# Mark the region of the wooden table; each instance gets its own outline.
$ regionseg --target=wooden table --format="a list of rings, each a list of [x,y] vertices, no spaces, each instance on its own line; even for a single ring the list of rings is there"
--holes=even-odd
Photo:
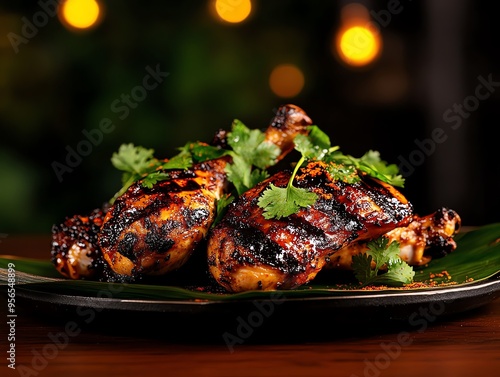
[[[0,312],[1,376],[69,376],[73,377],[116,376],[283,376],[370,376],[498,376],[500,372],[500,299],[464,313],[428,321],[419,325],[384,323],[357,327],[345,326],[340,322],[317,321],[313,318],[297,318],[290,327],[287,336],[266,336],[264,330],[230,349],[220,334],[198,332],[193,335],[189,323],[157,322],[143,325],[148,331],[140,331],[142,323],[131,323],[132,319],[116,319],[115,326],[72,327],[70,320],[58,316],[46,317],[28,304],[18,309],[15,328],[15,345],[16,371],[8,368],[8,322],[5,299],[1,299]],[[1,239],[0,253],[47,259],[50,242],[49,236],[12,236]],[[296,328],[307,329],[295,337]]]

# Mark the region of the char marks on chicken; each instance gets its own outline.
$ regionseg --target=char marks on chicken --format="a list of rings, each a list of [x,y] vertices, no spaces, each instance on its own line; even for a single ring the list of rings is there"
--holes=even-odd
[[[216,201],[231,190],[225,169],[227,163],[232,159],[227,156],[197,164],[188,169],[167,171],[168,179],[157,183],[151,188],[144,187],[139,181],[130,186],[124,194],[117,198],[107,213],[88,229],[85,222],[74,221],[72,225],[77,231],[64,234],[66,244],[81,244],[79,233],[91,235],[85,239],[86,253],[72,254],[71,264],[88,265],[88,260],[78,260],[88,254],[93,256],[116,275],[124,277],[128,282],[147,275],[162,275],[179,268],[186,263],[196,248],[205,238],[216,217]],[[307,134],[312,121],[302,109],[294,105],[285,105],[280,107],[265,132],[265,140],[276,145],[281,149],[276,161],[280,160],[292,149],[295,136],[299,134]],[[227,149],[227,131],[219,130],[214,137],[211,145]],[[67,258],[53,258],[53,262],[60,272],[68,271],[69,266]],[[83,276],[79,269],[77,273],[62,273],[69,278],[102,278],[97,272]],[[54,233],[53,254],[61,255],[58,239],[60,232]],[[81,218],[76,214],[75,219]]]
[[[106,209],[96,209],[89,214],[70,217],[52,228],[52,262],[60,273],[67,278],[134,282],[146,276],[162,276],[182,267],[202,244],[206,246],[208,270],[217,283],[229,292],[255,290],[292,289],[308,283],[323,269],[351,269],[352,256],[367,251],[367,242],[383,236],[400,244],[400,257],[410,265],[423,265],[433,258],[443,256],[457,248],[453,237],[460,228],[460,218],[455,211],[445,208],[423,217],[414,214],[412,205],[395,187],[358,171],[360,180],[348,182],[334,177],[329,163],[313,160],[300,168],[293,181],[293,186],[317,194],[315,202],[286,217],[267,219],[259,203],[263,193],[272,186],[286,188],[293,173],[283,169],[241,195],[229,205],[217,225],[217,201],[233,191],[234,187],[228,179],[227,166],[233,161],[230,154],[222,157],[195,164],[189,168],[160,170],[169,177],[147,187],[140,181],[135,182]],[[280,107],[264,133],[266,141],[280,147],[275,162],[281,161],[295,146],[294,139],[299,134],[308,135],[312,121],[303,110],[293,104]],[[219,130],[211,141],[212,146],[229,150],[228,131]]]
[[[162,275],[183,265],[196,247],[205,237],[214,219],[216,211],[216,203],[226,188],[225,159],[217,159],[198,164],[190,169],[169,171],[169,179],[157,183],[151,188],[147,188],[138,182],[131,186],[126,193],[118,198],[105,217],[99,235],[99,245],[106,261],[116,273],[129,276],[154,275]]]
[[[208,243],[208,257],[209,269],[216,280],[228,290],[234,292],[258,289],[291,289],[311,281],[324,266],[328,257],[347,245],[363,240],[374,239],[395,228],[408,225],[412,218],[412,206],[401,193],[391,186],[372,178],[364,177],[360,182],[349,184],[335,179],[329,174],[326,163],[321,162],[311,162],[305,167],[301,168],[294,181],[295,186],[317,193],[318,199],[314,205],[302,208],[297,213],[281,219],[266,219],[263,215],[263,209],[258,206],[258,200],[262,192],[272,184],[277,187],[286,187],[292,173],[284,171],[278,173],[246,192],[235,202],[230,205],[223,219],[212,231]]]
[[[63,276],[73,279],[88,279],[93,280],[102,276],[105,267],[101,252],[97,244],[97,240],[98,234],[102,225],[105,213],[102,209],[96,209],[87,215],[76,215],[71,217],[67,217],[63,222],[52,227],[52,235],[51,258],[52,262]]]
[[[443,207],[432,213],[425,216],[413,215],[412,220],[407,226],[398,227],[383,235],[391,242],[398,242],[400,250],[399,257],[411,266],[419,266],[424,265],[434,258],[438,258],[443,257],[455,250],[457,245],[453,237],[459,232],[461,225],[461,217],[453,210]],[[361,241],[356,243],[351,244],[337,251],[329,260],[324,269],[334,269],[351,270],[352,256],[362,253],[365,253],[368,249],[366,242]]]

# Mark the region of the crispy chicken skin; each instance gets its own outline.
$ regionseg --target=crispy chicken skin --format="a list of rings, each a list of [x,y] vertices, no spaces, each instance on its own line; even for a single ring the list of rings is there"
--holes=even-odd
[[[453,237],[459,231],[461,224],[461,218],[455,211],[443,207],[431,214],[422,217],[414,215],[411,222],[406,226],[396,228],[383,235],[389,239],[389,242],[397,241],[400,245],[400,257],[410,265],[414,266],[418,266],[426,264],[433,258],[442,257],[455,250],[457,245]],[[351,270],[352,256],[367,251],[366,242],[358,242],[349,245],[337,251],[335,254],[328,258],[325,269],[336,269]]]
[[[302,209],[297,213],[282,219],[264,219],[262,209],[256,204],[262,192],[272,184],[278,187],[286,187],[291,173],[282,171],[246,192],[235,202],[230,205],[223,219],[211,232],[208,242],[208,260],[210,272],[217,281],[229,291],[236,292],[251,290],[292,289],[308,282],[313,279],[326,263],[328,257],[340,249],[356,242],[375,238],[396,228],[408,225],[412,219],[412,206],[401,193],[392,187],[379,181],[365,177],[359,183],[349,184],[335,180],[329,174],[325,162],[311,162],[300,170],[294,181],[294,185],[311,190],[318,195],[318,199],[314,205]]]
[[[93,280],[101,276],[103,272],[103,261],[101,252],[97,245],[97,237],[103,222],[105,212],[101,209],[96,209],[87,215],[76,215],[65,219],[63,223],[52,226],[52,237],[51,258],[52,262],[63,276],[73,279],[88,279]]]
[[[281,161],[294,147],[294,138],[299,134],[308,134],[307,126],[312,125],[312,121],[302,109],[295,105],[288,104],[280,107],[276,113],[269,127],[265,131],[266,140],[276,145],[281,149],[281,153],[276,160]]]
[[[137,182],[115,201],[99,224],[95,223],[92,228],[91,237],[87,237],[84,251],[75,246],[65,253],[66,258],[52,258],[56,268],[67,277],[77,279],[82,277],[101,278],[97,273],[88,273],[86,266],[99,260],[112,270],[114,280],[117,275],[129,278],[133,280],[145,275],[162,275],[179,268],[187,261],[200,242],[204,240],[216,216],[216,201],[224,194],[230,191],[225,168],[231,157],[217,159],[198,164],[189,169],[169,171],[170,179],[159,182],[149,189]],[[284,105],[279,108],[265,132],[266,141],[279,145],[281,152],[277,161],[283,158],[293,147],[293,140],[298,133],[307,134],[312,121],[302,109],[294,105]],[[64,233],[66,243],[83,245],[77,236],[88,231],[84,223],[75,221],[72,225],[76,232]],[[213,146],[227,147],[226,140],[227,131],[219,130],[212,141]],[[58,245],[62,232],[54,232],[53,254],[61,256]],[[78,270],[68,273],[71,259],[71,266],[78,266]],[[92,255],[91,263],[88,255]]]
[[[128,189],[126,193],[119,197],[107,213],[98,237],[98,241],[105,260],[116,273],[134,277],[145,275],[162,275],[170,271],[177,269],[185,263],[195,248],[206,235],[215,217],[215,204],[225,190],[227,184],[225,171],[226,159],[217,159],[198,164],[190,169],[169,171],[170,179],[156,183],[150,190],[138,182]]]

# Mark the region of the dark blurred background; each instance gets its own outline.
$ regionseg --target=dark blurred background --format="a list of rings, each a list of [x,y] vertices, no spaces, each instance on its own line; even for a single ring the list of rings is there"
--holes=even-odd
[[[464,225],[480,225],[500,220],[497,132],[500,79],[498,9],[496,2],[464,0],[390,1],[263,0],[180,1],[67,0],[58,7],[56,0],[0,1],[0,234],[49,233],[52,224],[62,221],[65,216],[87,212],[111,198],[120,187],[121,174],[112,167],[109,157],[125,142],[155,149],[157,157],[168,157],[189,140],[209,141],[218,128],[229,129],[233,119],[238,118],[251,128],[265,128],[280,104],[291,103],[301,106],[344,152],[358,157],[370,149],[379,150],[383,159],[399,165],[407,180],[403,192],[414,205],[416,213],[427,214],[444,205],[454,209],[462,216]],[[343,42],[344,54],[337,51],[339,32],[354,24],[367,28]],[[358,61],[372,45],[375,59],[364,63]],[[243,16],[250,3],[250,14],[241,22],[228,22],[222,18]],[[87,18],[92,24],[92,9],[100,9],[96,24],[84,29]],[[67,24],[76,17],[77,29]]]

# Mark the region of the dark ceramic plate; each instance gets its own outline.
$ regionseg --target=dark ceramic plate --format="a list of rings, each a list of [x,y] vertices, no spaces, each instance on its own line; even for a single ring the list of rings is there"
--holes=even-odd
[[[221,292],[204,285],[175,284],[175,278],[163,284],[119,284],[61,279],[49,262],[10,257],[0,257],[0,284],[6,287],[8,263],[14,263],[16,275],[16,296],[21,304],[46,313],[71,315],[85,322],[92,322],[96,317],[106,319],[124,316],[147,322],[159,317],[163,319],[173,317],[194,319],[195,323],[204,324],[215,319],[226,324],[255,325],[267,321],[271,323],[309,318],[315,322],[340,320],[348,322],[370,319],[402,320],[408,322],[428,321],[432,318],[464,312],[487,304],[500,297],[500,223],[488,225],[460,235],[457,239],[458,248],[446,257],[434,260],[416,271],[415,281],[423,284],[416,288],[383,288],[375,290],[360,290],[350,283],[341,285],[326,273],[310,284],[294,290],[269,292],[255,291],[234,294]]]

